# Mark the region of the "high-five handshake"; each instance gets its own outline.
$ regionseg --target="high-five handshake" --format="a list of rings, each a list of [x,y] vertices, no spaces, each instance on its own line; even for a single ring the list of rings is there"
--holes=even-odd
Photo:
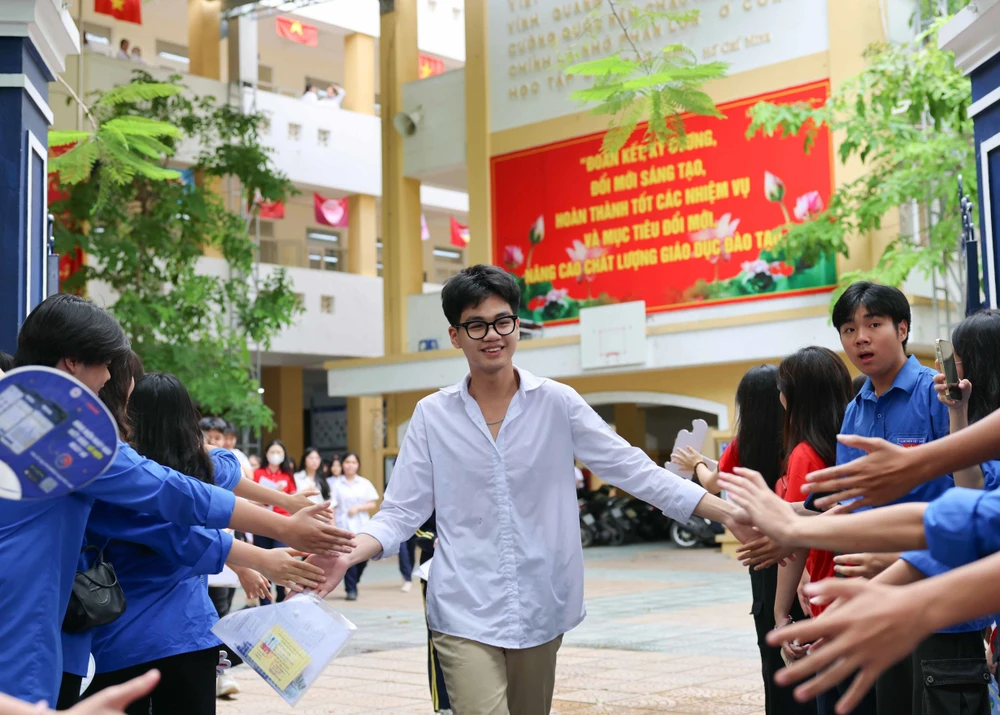
[[[767,637],[772,646],[790,642],[818,644],[807,655],[779,673],[776,680],[784,686],[816,676],[796,689],[795,697],[804,703],[857,672],[852,684],[838,704],[837,713],[851,713],[882,672],[914,650],[925,637],[951,625],[1000,611],[1000,593],[994,588],[1000,567],[1000,492],[952,488],[930,503],[902,503],[870,511],[825,518],[806,517],[774,493],[756,471],[737,468],[734,474],[720,473],[719,484],[742,511],[737,518],[755,527],[783,550],[807,547],[843,552],[881,552],[928,548],[935,559],[955,569],[943,575],[906,585],[894,586],[861,579],[829,579],[804,586],[813,604],[836,604],[819,616],[776,630]],[[974,425],[938,440],[908,450],[880,439],[840,436],[840,443],[867,451],[867,455],[842,465],[810,474],[804,491],[826,495],[816,502],[819,507],[855,498],[850,507],[881,506],[933,478],[1000,458],[1000,412],[994,412]]]

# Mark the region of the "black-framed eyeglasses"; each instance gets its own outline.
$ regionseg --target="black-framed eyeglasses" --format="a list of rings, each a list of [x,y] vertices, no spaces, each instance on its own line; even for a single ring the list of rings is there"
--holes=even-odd
[[[518,319],[514,316],[503,316],[491,322],[480,320],[473,320],[453,326],[457,328],[464,328],[467,334],[471,339],[478,340],[484,339],[487,335],[491,326],[499,336],[507,336],[514,332]]]

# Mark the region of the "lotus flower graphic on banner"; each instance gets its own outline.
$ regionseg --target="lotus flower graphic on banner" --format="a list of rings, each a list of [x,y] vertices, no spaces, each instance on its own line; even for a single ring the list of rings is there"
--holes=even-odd
[[[328,199],[314,192],[314,207],[315,221],[322,225],[341,228],[348,226],[348,198],[336,199]]]

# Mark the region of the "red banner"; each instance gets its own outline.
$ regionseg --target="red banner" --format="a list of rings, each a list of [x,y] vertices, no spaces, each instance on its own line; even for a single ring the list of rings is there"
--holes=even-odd
[[[822,103],[830,93],[828,80],[720,105],[726,120],[704,117],[685,117],[688,143],[649,147],[643,141],[643,124],[618,155],[601,154],[603,132],[495,157],[491,161],[494,262],[515,274],[523,287],[522,317],[549,323],[577,320],[582,307],[643,299],[649,312],[827,290],[837,282],[834,257],[824,256],[814,264],[788,263],[774,245],[787,223],[814,220],[828,203],[832,188],[832,144],[827,130],[819,131],[812,152],[805,155],[801,138],[745,138],[749,123],[747,110],[759,101]]]
[[[259,208],[259,217],[262,219],[285,219],[285,204],[281,201],[261,201]]]
[[[79,287],[74,290],[69,290],[64,286],[67,281],[85,266],[85,255],[80,245],[76,243],[69,252],[60,252],[59,265],[59,273],[61,288],[61,292],[71,292],[82,294],[84,286]],[[62,190],[58,180],[58,172],[49,172],[48,177],[47,199],[50,210],[53,204],[69,197],[69,192]],[[57,217],[62,224],[77,231],[75,223],[70,216],[68,211],[65,211]],[[50,157],[57,157],[72,149],[75,144],[50,148]]]
[[[276,19],[276,34],[285,39],[312,47],[318,47],[318,28],[294,19],[286,17],[278,16]]]
[[[141,18],[142,0],[95,0],[95,12],[101,14],[110,15],[116,19],[142,25]]]
[[[418,78],[422,79],[440,74],[445,71],[445,64],[443,60],[425,55],[421,54],[418,57]]]

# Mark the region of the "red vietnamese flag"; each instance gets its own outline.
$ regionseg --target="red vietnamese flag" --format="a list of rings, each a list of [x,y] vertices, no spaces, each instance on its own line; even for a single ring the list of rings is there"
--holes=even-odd
[[[327,199],[314,192],[314,210],[315,220],[318,224],[334,227],[348,227],[348,196],[341,199]]]
[[[421,54],[418,57],[418,79],[422,79],[443,73],[445,70],[445,63],[440,59]]]
[[[101,14],[110,15],[116,19],[141,25],[141,10],[142,0],[95,0],[95,12]]]
[[[468,226],[462,225],[452,216],[450,219],[450,224],[451,236],[450,241],[452,245],[462,248],[468,247],[470,239]]]
[[[285,207],[284,202],[280,201],[261,201],[259,209],[259,217],[262,219],[284,219],[285,215]]]
[[[279,16],[276,19],[276,31],[277,35],[285,39],[312,47],[318,47],[318,28],[316,27],[291,18]]]

